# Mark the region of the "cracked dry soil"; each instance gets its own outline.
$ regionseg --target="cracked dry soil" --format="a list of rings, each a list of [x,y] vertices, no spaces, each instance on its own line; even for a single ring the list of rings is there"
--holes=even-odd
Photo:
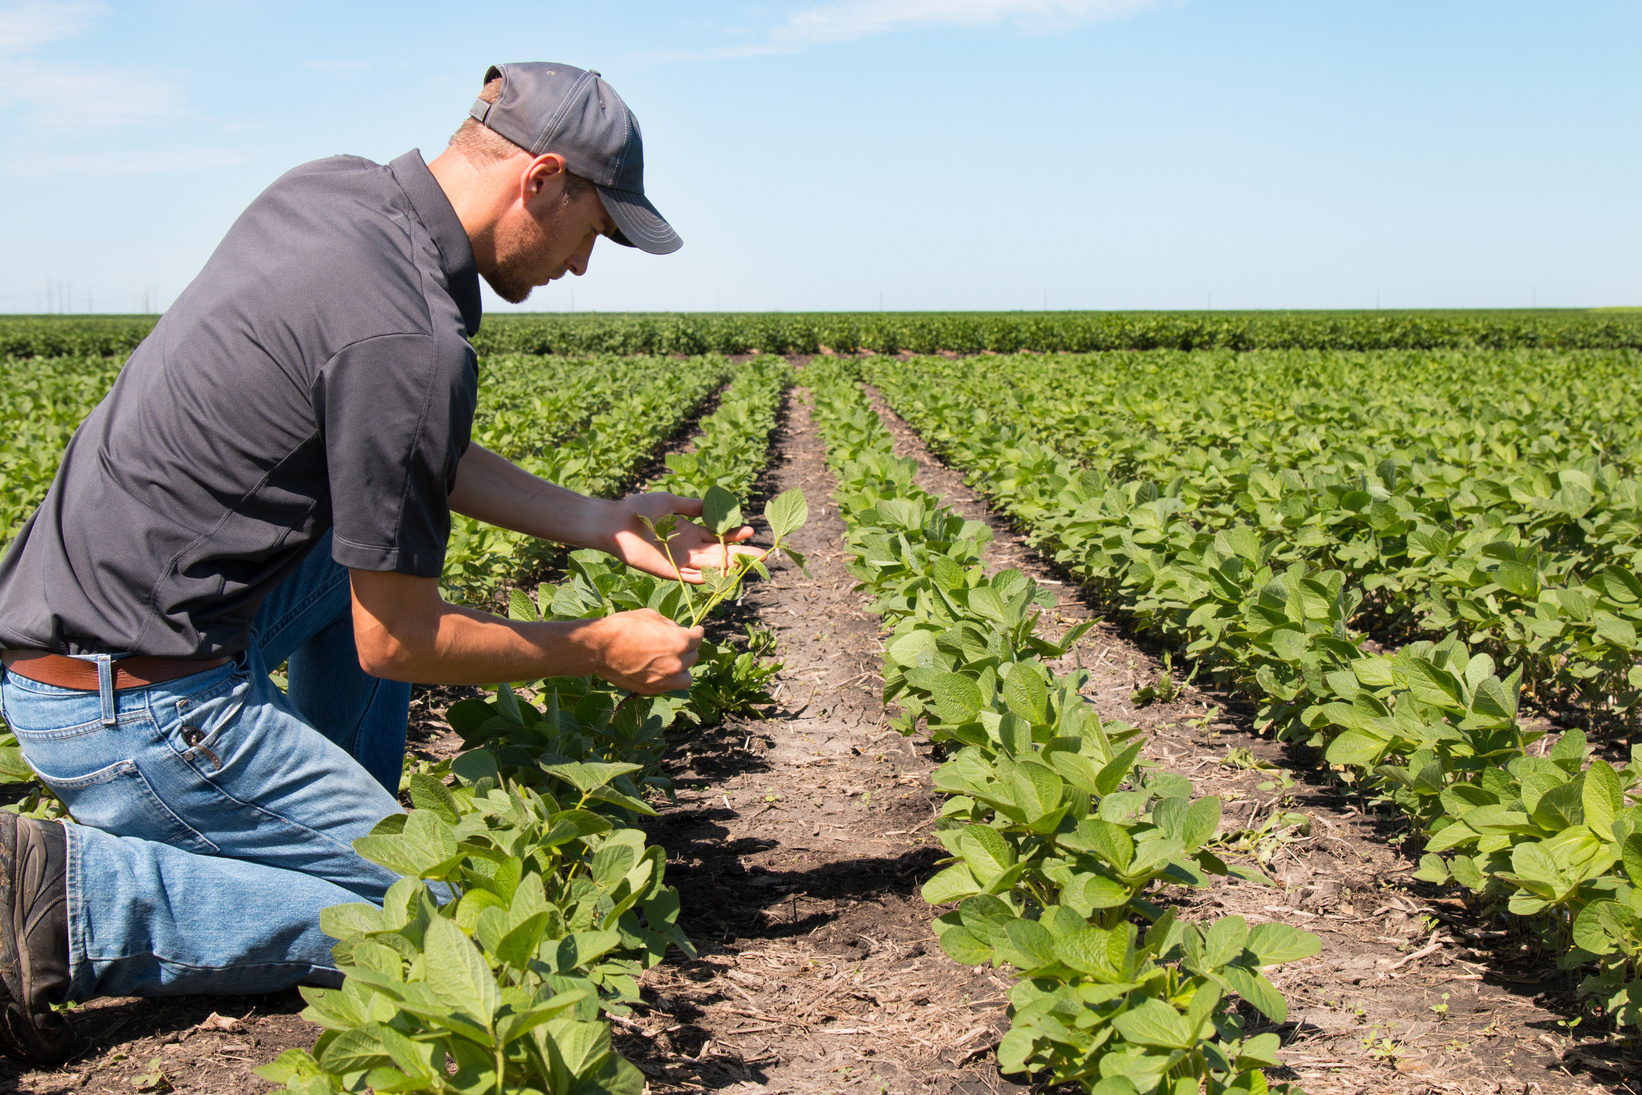
[[[616,1046],[642,1068],[654,1095],[701,1091],[967,1093],[1043,1090],[999,1073],[990,1052],[1004,1028],[1008,976],[988,968],[959,967],[941,952],[929,927],[935,913],[917,893],[943,853],[930,834],[941,803],[928,778],[938,763],[928,744],[890,730],[880,698],[878,626],[844,569],[842,525],[830,500],[833,484],[802,388],[791,391],[762,493],[804,487],[813,516],[794,544],[809,555],[813,580],[786,566],[747,594],[740,616],[776,630],[785,666],[768,721],[736,721],[676,742],[669,757],[679,788],[678,803],[647,823],[650,839],[664,847],[699,959],[677,956],[643,978],[645,1003],[617,1025]],[[1273,886],[1226,880],[1182,899],[1188,916],[1240,915],[1301,925],[1323,938],[1319,956],[1274,971],[1291,1009],[1281,1032],[1288,1067],[1276,1074],[1316,1095],[1507,1095],[1642,1092],[1642,1061],[1629,1049],[1564,1025],[1574,1016],[1570,980],[1494,924],[1472,917],[1452,895],[1408,880],[1416,862],[1398,849],[1405,829],[1395,817],[1364,811],[1311,751],[1253,734],[1251,711],[1231,696],[1187,685],[1171,702],[1135,706],[1133,693],[1162,674],[1156,649],[1108,620],[1098,624],[1066,659],[1091,671],[1086,693],[1104,718],[1126,720],[1147,730],[1146,756],[1223,799],[1225,838],[1273,876]],[[0,1092],[265,1092],[250,1069],[314,1038],[295,992],[260,997],[96,1000],[75,1010],[85,1050],[61,1070],[28,1070],[0,1061]],[[922,485],[995,530],[988,567],[1020,566],[1058,596],[1049,620],[1057,630],[1097,614],[1071,579],[1039,557],[896,417],[880,406],[901,454],[920,460]],[[438,716],[455,694],[419,691],[412,747],[425,757],[446,754],[456,744]],[[1305,831],[1273,825],[1287,811],[1307,816]]]

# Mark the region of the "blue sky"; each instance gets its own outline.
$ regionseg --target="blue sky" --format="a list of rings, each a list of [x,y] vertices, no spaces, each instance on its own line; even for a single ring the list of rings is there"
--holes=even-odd
[[[803,0],[752,2],[511,3],[0,0],[0,311],[40,311],[50,293],[73,310],[125,311],[168,304],[199,268],[237,212],[286,168],[342,151],[385,160],[415,146],[431,157],[443,148],[492,61],[549,59],[600,69],[639,116],[646,136],[647,190],[685,239],[683,251],[660,259],[601,243],[588,275],[536,291],[525,310],[781,310],[1583,306],[1642,304],[1641,2],[1486,0]]]

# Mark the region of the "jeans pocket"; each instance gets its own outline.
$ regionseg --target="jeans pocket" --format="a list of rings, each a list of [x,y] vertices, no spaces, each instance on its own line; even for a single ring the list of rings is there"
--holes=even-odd
[[[225,747],[222,737],[231,727],[244,708],[251,690],[249,674],[237,671],[215,682],[209,687],[156,705],[156,713],[167,716],[161,730],[174,750],[197,767],[202,763],[211,771],[223,768]]]
[[[187,824],[171,810],[155,792],[134,760],[123,760],[82,776],[60,777],[37,769],[41,779],[62,799],[76,822],[116,835],[158,842],[200,854],[218,855],[219,847]]]

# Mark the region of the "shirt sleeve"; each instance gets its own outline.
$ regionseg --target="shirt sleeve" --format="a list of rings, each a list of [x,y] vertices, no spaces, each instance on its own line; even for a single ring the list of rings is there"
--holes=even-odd
[[[470,439],[477,392],[477,373],[471,352],[442,352],[436,337],[424,334],[383,335],[350,345],[324,365],[314,388],[315,411],[323,432],[334,528],[333,559],[347,568],[437,578],[441,572],[450,529],[449,495],[455,486],[457,467]]]

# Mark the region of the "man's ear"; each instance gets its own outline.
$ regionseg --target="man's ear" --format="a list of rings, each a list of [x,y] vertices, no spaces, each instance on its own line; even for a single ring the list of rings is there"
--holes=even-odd
[[[544,196],[554,196],[563,189],[568,172],[566,162],[562,156],[556,153],[545,153],[529,161],[520,175],[520,199],[527,204],[532,204]]]

